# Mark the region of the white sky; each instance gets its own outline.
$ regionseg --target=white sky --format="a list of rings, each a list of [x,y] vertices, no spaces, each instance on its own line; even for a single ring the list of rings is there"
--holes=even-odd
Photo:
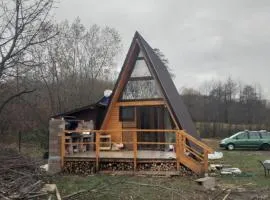
[[[106,25],[114,28],[119,31],[124,46],[123,54],[119,59],[119,66],[121,66],[135,32],[137,30],[153,48],[159,48],[169,60],[171,66],[176,75],[175,82],[177,88],[188,87],[198,88],[203,83],[212,79],[223,80],[230,76],[234,79],[239,80],[249,84],[260,84],[266,97],[270,100],[270,4],[270,0],[198,0],[196,1],[188,0],[81,0],[60,0],[55,11],[57,21],[67,20],[72,21],[79,16],[86,27],[96,23],[102,26]]]

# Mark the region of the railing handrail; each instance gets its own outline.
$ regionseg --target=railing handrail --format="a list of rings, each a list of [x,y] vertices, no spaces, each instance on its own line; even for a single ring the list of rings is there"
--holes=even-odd
[[[85,129],[68,130],[64,130],[65,133],[70,133],[77,132],[75,133],[92,132],[98,133],[101,132],[107,133],[114,132],[131,132],[135,131],[140,132],[177,132],[180,130],[172,129],[139,129],[133,128],[135,129],[129,128],[131,129],[115,129],[101,130]]]
[[[180,134],[182,134],[188,139],[203,149],[209,152],[210,153],[212,153],[214,150],[213,149],[209,147],[201,141],[190,135],[183,130],[179,130]]]

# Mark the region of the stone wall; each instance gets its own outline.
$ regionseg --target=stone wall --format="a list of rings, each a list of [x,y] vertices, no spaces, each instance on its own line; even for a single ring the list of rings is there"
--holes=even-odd
[[[57,173],[61,171],[61,165],[60,146],[60,139],[59,135],[64,132],[65,126],[65,121],[60,119],[51,119],[49,123],[49,158],[48,162],[49,166],[49,172],[52,173]]]

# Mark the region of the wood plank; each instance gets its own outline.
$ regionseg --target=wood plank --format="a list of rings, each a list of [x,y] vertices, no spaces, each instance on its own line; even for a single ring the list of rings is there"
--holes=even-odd
[[[161,105],[165,105],[165,102],[162,100],[158,100],[140,101],[137,100],[133,101],[128,101],[118,102],[117,101],[116,106],[150,106]]]
[[[59,139],[60,139],[60,151],[61,163],[61,167],[65,166],[64,165],[64,161],[65,151],[65,134],[63,133],[61,133],[61,135]]]
[[[134,161],[134,171],[138,170],[137,169],[137,132],[132,132],[133,134],[133,147]]]
[[[100,134],[98,133],[96,133],[96,169],[98,172],[99,168],[99,157],[100,155],[99,156],[100,152],[100,148],[99,150],[100,144]]]

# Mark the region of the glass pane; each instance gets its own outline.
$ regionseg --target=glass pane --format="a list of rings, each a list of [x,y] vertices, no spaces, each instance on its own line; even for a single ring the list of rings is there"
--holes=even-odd
[[[143,99],[162,98],[161,94],[158,89],[156,84],[155,80],[130,80],[132,81],[128,81],[124,90],[123,89],[122,99],[124,100]]]
[[[134,112],[135,108],[133,107],[120,107],[120,115],[119,117],[120,121],[134,121]]]
[[[260,136],[258,132],[251,132],[249,133],[250,139],[260,139]]]
[[[270,132],[263,131],[262,133],[261,131],[261,134],[262,138],[270,138]]]
[[[131,77],[147,77],[151,76],[151,74],[144,60],[137,60],[134,67],[133,71],[131,75]]]
[[[244,133],[242,133],[237,136],[239,140],[240,139],[248,139],[248,135],[245,131]]]
[[[138,55],[138,57],[142,58],[143,57],[145,56],[143,54],[141,50]]]

